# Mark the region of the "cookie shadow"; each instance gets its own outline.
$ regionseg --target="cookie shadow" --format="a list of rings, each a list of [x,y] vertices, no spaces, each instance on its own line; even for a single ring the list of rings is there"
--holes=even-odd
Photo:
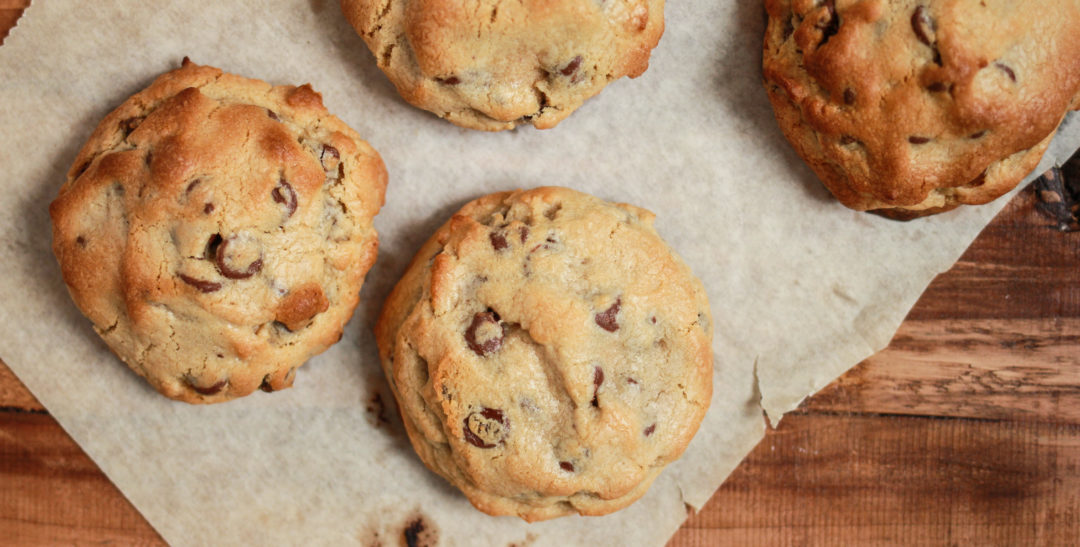
[[[126,97],[150,84],[152,75],[132,89],[119,91],[116,97],[103,101],[101,108],[86,114],[74,125],[76,138],[70,139],[57,150],[41,178],[26,182],[32,189],[25,210],[26,214],[21,217],[21,233],[18,242],[19,252],[15,267],[19,269],[20,278],[27,281],[25,293],[32,296],[35,310],[49,310],[46,321],[55,329],[70,336],[82,337],[92,345],[94,354],[105,352],[112,356],[110,348],[93,329],[91,321],[85,317],[71,299],[58,262],[52,250],[52,224],[48,209],[66,180],[67,172],[85,142],[101,119]],[[137,380],[138,385],[149,393],[154,390],[118,359],[113,357],[114,365],[120,367]]]
[[[738,125],[745,135],[758,145],[759,149],[769,151],[779,159],[783,169],[782,181],[791,181],[813,200],[827,203],[835,201],[830,192],[824,186],[787,140],[776,121],[770,101],[764,87],[762,69],[764,37],[767,19],[763,6],[757,2],[737,2],[735,8],[734,37],[728,45],[735,54],[718,56],[715,86],[730,112],[739,118]],[[755,68],[754,77],[749,78],[745,68],[748,61]]]
[[[394,110],[393,116],[414,116],[418,119],[434,116],[413,107],[401,98],[393,84],[377,65],[374,56],[357,31],[346,19],[337,0],[308,0],[312,10],[320,22],[320,27],[324,28],[333,49],[332,53],[338,60],[339,71],[346,79],[358,83],[362,93],[374,98],[374,102]],[[341,118],[351,117],[349,124],[366,135],[378,128],[368,127],[363,123],[354,123],[358,118],[340,113]],[[371,116],[365,116],[361,121]]]

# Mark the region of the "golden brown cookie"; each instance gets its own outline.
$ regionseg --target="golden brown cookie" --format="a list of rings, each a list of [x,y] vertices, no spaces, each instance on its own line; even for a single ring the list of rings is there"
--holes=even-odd
[[[1009,191],[1037,165],[1066,111],[1080,106],[1080,0],[1017,2],[1006,0],[766,0],[768,20],[764,49],[764,81],[780,127],[802,157],[843,204],[856,210],[873,210],[894,218],[910,218],[950,210],[961,204],[984,204]]]
[[[463,127],[493,131],[509,129],[526,122],[540,129],[553,127],[612,81],[624,76],[637,77],[647,69],[649,56],[662,35],[664,0],[527,0],[519,2],[440,0],[341,0],[343,13],[372,50],[377,62],[406,101]]]
[[[569,514],[602,515],[624,507],[643,495],[663,467],[681,455],[707,411],[712,389],[711,316],[702,284],[654,231],[652,213],[630,205],[614,204],[565,188],[549,187],[487,195],[466,205],[426,242],[388,299],[375,329],[380,355],[413,446],[426,465],[463,491],[476,508],[493,515],[516,515],[531,522]]]
[[[326,111],[319,95],[308,86],[276,86],[185,61],[182,67],[159,77],[150,87],[128,99],[101,122],[79,154],[50,210],[54,227],[53,247],[72,298],[112,350],[167,397],[193,403],[219,402],[249,394],[258,387],[270,392],[291,386],[296,368],[337,341],[356,304],[362,280],[374,261],[378,244],[372,220],[383,203],[387,175],[379,155],[350,128]]]

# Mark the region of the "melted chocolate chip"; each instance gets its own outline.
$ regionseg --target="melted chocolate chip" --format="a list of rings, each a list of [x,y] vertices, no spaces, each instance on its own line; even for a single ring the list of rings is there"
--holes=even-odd
[[[137,129],[142,122],[146,118],[143,116],[134,117],[128,118],[120,122],[120,127],[124,134],[125,138]]]
[[[843,100],[846,105],[854,105],[856,101],[856,96],[855,91],[850,88],[846,88],[843,93]]]
[[[208,260],[215,260],[217,251],[223,240],[220,234],[215,234],[208,240],[205,251],[205,258]]]
[[[435,78],[435,81],[441,84],[446,85],[457,85],[461,83],[461,80],[456,76],[450,76],[446,78]]]
[[[598,400],[598,390],[604,380],[604,372],[600,366],[596,366],[594,370],[594,395],[591,402],[592,406],[597,408],[599,407]]]
[[[265,392],[270,393],[274,391],[273,387],[270,383],[270,376],[268,373],[263,379],[259,387],[259,389]]]
[[[972,134],[967,138],[972,139],[978,139],[982,137],[986,134],[987,130],[982,130]]]
[[[910,144],[924,144],[930,142],[931,139],[929,137],[917,136],[910,136],[908,140]]]
[[[196,392],[203,395],[213,395],[218,393],[227,385],[228,381],[226,380],[222,380],[210,386],[205,387],[201,387],[194,384],[192,379],[188,377],[187,381],[188,385]]]
[[[492,311],[484,311],[476,314],[465,334],[465,339],[468,347],[478,355],[482,357],[498,350],[501,346],[504,334],[504,328],[499,319],[498,314]]]
[[[627,382],[628,384],[637,385],[639,384],[635,379],[631,378],[627,378]]]
[[[234,235],[222,241],[217,247],[214,257],[217,268],[222,275],[230,279],[246,279],[258,273],[263,266],[261,253],[257,240],[249,236],[238,236]],[[252,255],[258,256],[252,259]]]
[[[479,412],[470,413],[465,419],[463,431],[464,439],[471,444],[479,448],[492,448],[503,441],[509,430],[509,424],[502,410],[488,408],[484,408]]]
[[[185,194],[189,194],[203,182],[202,179],[196,179],[189,183],[185,190]]]
[[[936,27],[935,23],[929,14],[925,6],[920,5],[915,10],[911,19],[911,24],[914,32],[919,41],[928,46],[932,45],[936,38],[935,33]]]
[[[214,211],[215,207],[213,203],[207,202],[204,206],[203,210],[204,214],[208,215]]]
[[[560,73],[565,76],[570,76],[576,72],[579,68],[582,62],[583,58],[579,55],[573,58],[565,67],[560,70]]]
[[[297,196],[291,185],[283,178],[280,178],[278,185],[271,191],[271,196],[274,202],[284,205],[288,217],[291,217],[297,209]]]
[[[621,297],[616,299],[615,303],[611,305],[608,309],[595,315],[594,319],[597,325],[610,332],[614,332],[618,330],[619,326],[617,322],[617,316],[621,306]]]
[[[76,243],[80,248],[85,248],[87,243],[86,239],[82,236],[81,235],[76,237]]]
[[[496,251],[500,251],[505,249],[509,247],[508,243],[504,235],[497,232],[493,232],[489,234],[489,238],[493,247]]]
[[[278,114],[271,110],[267,109],[267,113],[268,117],[275,121],[280,121]]]
[[[571,473],[575,471],[574,465],[568,461],[560,461],[559,464],[560,468],[564,470]]]
[[[183,274],[179,274],[178,277],[185,283],[194,287],[204,293],[210,293],[221,289],[221,284],[216,282],[202,280]]]
[[[1009,78],[1013,82],[1017,81],[1015,73],[1010,67],[1004,64],[999,62],[995,62],[994,65],[997,68],[1003,71]]]
[[[645,428],[643,432],[646,437],[651,436],[654,432],[656,428],[656,424],[655,423]]]
[[[520,239],[521,243],[525,243],[527,239],[529,234],[529,230],[527,226],[522,226],[519,230]]]
[[[942,92],[947,91],[948,87],[945,82],[935,82],[926,87],[928,91],[937,93],[938,92]]]
[[[340,152],[334,147],[325,143],[322,147],[320,154],[320,162],[326,172],[331,172],[338,169],[340,162]]]
[[[825,5],[825,9],[815,26],[819,30],[822,32],[822,39],[818,46],[820,47],[826,44],[830,38],[838,33],[840,22],[835,9],[835,0],[826,0]]]

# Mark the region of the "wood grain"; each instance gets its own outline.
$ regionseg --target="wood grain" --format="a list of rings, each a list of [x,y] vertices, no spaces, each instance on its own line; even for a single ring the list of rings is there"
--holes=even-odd
[[[984,231],[956,265],[933,282],[906,319],[888,349],[863,362],[803,404],[766,437],[700,511],[691,517],[668,544],[673,547],[717,545],[1030,544],[1076,544],[1080,529],[1080,234],[1062,234],[1035,211],[1031,192],[1019,194]],[[0,544],[37,545],[109,543],[124,545],[161,545],[165,543],[2,362],[0,365]],[[5,36],[28,0],[0,0],[0,37]]]
[[[880,544],[959,545],[1075,545],[1080,535],[1080,297],[1080,233],[1061,233],[1035,211],[1033,194],[1026,190],[1012,200],[949,271],[937,277],[911,311],[887,349],[863,362],[808,400],[766,436],[699,513],[690,518],[668,544],[672,547],[715,545],[867,545]]]

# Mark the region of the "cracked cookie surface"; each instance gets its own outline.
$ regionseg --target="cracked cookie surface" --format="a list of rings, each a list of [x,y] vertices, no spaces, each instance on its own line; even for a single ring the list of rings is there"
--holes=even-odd
[[[192,403],[220,402],[249,394],[257,388],[270,392],[292,386],[296,368],[337,341],[356,304],[362,280],[375,259],[378,243],[372,220],[383,203],[387,175],[379,155],[350,128],[327,112],[311,86],[275,86],[185,61],[183,67],[160,76],[151,86],[128,99],[101,122],[79,154],[50,209],[53,225],[53,247],[71,296],[107,344],[129,367],[167,397]]]
[[[782,131],[831,192],[846,206],[904,220],[949,210],[963,204],[984,204],[1008,192],[1037,165],[1066,112],[1080,106],[1080,1],[1015,2],[1007,0],[767,0],[768,23],[764,46],[764,82]]]
[[[406,101],[463,127],[493,131],[508,129],[528,122],[538,128],[551,128],[612,81],[624,76],[637,77],[647,69],[649,57],[664,31],[664,0],[525,0],[520,2],[443,0],[341,0],[343,13],[371,49],[378,64]]]
[[[531,522],[575,513],[598,516],[625,507],[643,495],[663,467],[680,456],[696,431],[708,407],[712,390],[711,316],[703,286],[654,231],[652,213],[629,205],[614,204],[565,188],[547,187],[485,196],[464,206],[423,246],[388,299],[375,329],[380,355],[413,446],[426,465],[463,491],[476,508],[493,515],[516,515]]]

